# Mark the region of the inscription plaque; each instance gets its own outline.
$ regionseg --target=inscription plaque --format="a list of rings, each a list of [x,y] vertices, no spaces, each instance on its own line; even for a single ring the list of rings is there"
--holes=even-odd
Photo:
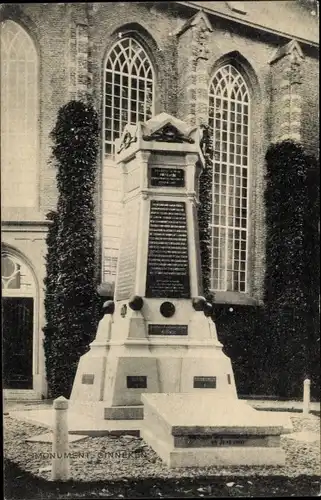
[[[83,374],[82,377],[82,384],[86,384],[90,385],[94,383],[94,374]]]
[[[254,436],[221,435],[208,435],[204,436],[200,435],[190,435],[186,436],[175,436],[174,440],[175,444],[175,447],[183,448],[215,447],[229,447],[240,446],[245,447],[265,447],[270,446],[274,447],[279,445],[278,439],[273,439],[276,437]]]
[[[151,298],[190,298],[189,268],[186,209],[184,202],[151,200],[150,209],[149,238],[148,247],[147,273],[146,288],[146,297]]]
[[[147,376],[127,376],[127,388],[147,388]]]
[[[216,377],[208,376],[194,376],[194,383],[193,387],[196,388],[216,388]]]
[[[153,187],[185,187],[185,171],[181,168],[170,168],[156,167],[152,167],[150,171],[150,185]]]
[[[151,324],[153,325],[148,325],[148,334],[151,335],[188,335],[188,329],[187,325],[169,325],[155,324]]]

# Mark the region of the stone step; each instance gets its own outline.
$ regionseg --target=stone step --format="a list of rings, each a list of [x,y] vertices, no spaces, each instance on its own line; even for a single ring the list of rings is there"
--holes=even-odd
[[[169,467],[197,467],[215,465],[285,465],[285,454],[281,447],[280,436],[284,431],[282,423],[270,418],[267,412],[260,412],[236,398],[217,396],[208,393],[198,394],[187,393],[183,394],[145,394],[141,397],[144,404],[144,417],[141,434],[143,438],[165,462]]]
[[[144,409],[143,405],[137,405],[133,406],[122,406],[104,407],[104,420],[142,420],[144,415]]]

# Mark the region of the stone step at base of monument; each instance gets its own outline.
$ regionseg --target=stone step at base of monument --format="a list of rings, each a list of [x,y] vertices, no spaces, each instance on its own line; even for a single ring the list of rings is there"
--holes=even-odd
[[[144,418],[141,432],[141,436],[170,467],[197,467],[215,465],[285,465],[285,454],[281,447],[280,436],[285,430],[281,422],[277,422],[264,412],[257,411],[250,406],[236,398],[223,396],[205,393],[165,394],[142,394],[142,400],[144,404]]]
[[[154,433],[146,428],[143,428],[140,435],[148,445],[152,447],[159,456],[168,466],[173,468],[184,467],[230,466],[279,466],[285,465],[285,454],[284,450],[278,447],[241,446],[229,446],[197,447],[193,448],[189,447],[182,448],[178,448],[158,438]],[[233,436],[231,440],[233,443]]]
[[[90,418],[94,418],[98,421],[104,422],[121,421],[143,421],[144,409],[143,404],[137,405],[128,405],[106,406],[109,404],[104,401],[78,401],[70,400],[70,405],[69,407],[72,412],[87,416]]]
[[[144,409],[143,405],[137,405],[133,406],[120,406],[104,407],[104,420],[142,420],[144,416]]]

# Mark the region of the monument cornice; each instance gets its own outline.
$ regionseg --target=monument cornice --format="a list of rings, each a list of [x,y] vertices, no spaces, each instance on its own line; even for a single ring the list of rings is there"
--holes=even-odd
[[[186,347],[190,346],[202,348],[207,349],[207,347],[214,347],[220,349],[224,346],[218,341],[213,340],[196,341],[185,339],[187,340],[179,340],[172,338],[168,337],[164,338],[160,335],[158,338],[148,339],[144,338],[140,339],[130,339],[123,341],[111,341],[92,344],[95,347],[122,346],[130,346],[134,345],[141,346],[145,345],[162,346],[175,346]]]

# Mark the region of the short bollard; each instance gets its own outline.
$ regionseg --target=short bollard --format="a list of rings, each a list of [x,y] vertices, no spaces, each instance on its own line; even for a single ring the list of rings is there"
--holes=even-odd
[[[303,394],[303,415],[308,415],[310,411],[310,381],[309,379],[305,379],[304,381]]]
[[[62,396],[54,400],[53,406],[54,410],[53,444],[52,447],[52,481],[67,481],[70,477],[69,449],[68,434],[68,400]]]

